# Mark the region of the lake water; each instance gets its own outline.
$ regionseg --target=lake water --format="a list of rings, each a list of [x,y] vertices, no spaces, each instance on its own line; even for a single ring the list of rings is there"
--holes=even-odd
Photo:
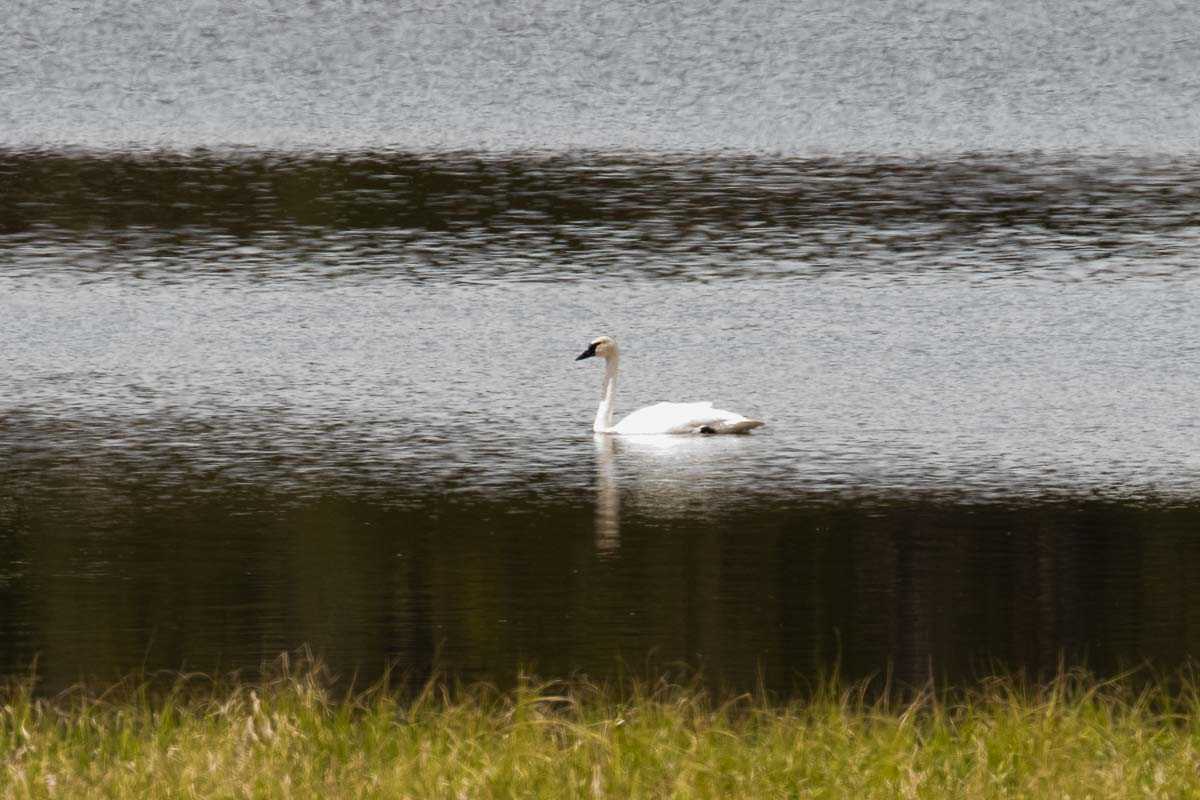
[[[1109,672],[1145,662],[1167,670],[1200,652],[1200,606],[1189,589],[1200,563],[1200,160],[1188,8],[1131,18],[1116,4],[1092,9],[1093,39],[1068,37],[1052,9],[984,5],[969,15],[934,2],[888,16],[759,3],[718,6],[695,16],[653,7],[523,4],[523,15],[477,4],[413,14],[382,6],[156,5],[98,17],[51,2],[30,10],[0,40],[0,250],[0,674],[36,667],[49,687],[146,668],[243,669],[306,645],[341,673],[375,674],[384,664],[504,682],[524,665],[548,676],[692,664],[720,684],[786,687],[827,670],[961,681],[1001,668],[1046,673],[1063,661]],[[658,400],[710,400],[768,423],[749,437],[594,438],[600,366],[572,360],[599,333],[619,339],[623,355],[618,414]]]

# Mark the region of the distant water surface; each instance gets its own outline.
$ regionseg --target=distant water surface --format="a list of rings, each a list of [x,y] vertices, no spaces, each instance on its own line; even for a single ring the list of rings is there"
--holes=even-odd
[[[1200,6],[1170,0],[1046,3],[1039,0],[794,2],[729,0],[683,5],[618,0],[599,4],[567,0],[470,1],[450,4],[395,3],[372,0],[291,4],[218,0],[80,4],[63,0],[16,0],[0,33],[0,145],[164,146],[174,148],[235,144],[260,148],[445,150],[602,149],[822,153],[905,153],[1055,150],[1193,153],[1200,124]]]

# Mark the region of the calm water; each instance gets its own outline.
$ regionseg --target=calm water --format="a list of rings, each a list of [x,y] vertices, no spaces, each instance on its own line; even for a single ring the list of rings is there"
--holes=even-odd
[[[1200,653],[1200,605],[1190,587],[1200,564],[1200,194],[1193,9],[1137,15],[1114,3],[1079,12],[983,4],[970,14],[931,2],[879,16],[875,9],[739,3],[688,17],[666,8],[523,3],[516,13],[478,4],[411,14],[386,6],[151,5],[83,13],[52,3],[27,8],[0,40],[0,476],[0,674],[24,671],[35,658],[48,687],[147,668],[237,669],[307,644],[342,673],[370,674],[388,662],[504,682],[523,664],[552,675],[686,662],[719,682],[787,687],[840,661],[846,674],[963,680],[997,668],[1048,671],[1064,659],[1106,672],[1146,661],[1166,669]],[[601,369],[572,358],[599,333],[616,336],[624,351],[618,413],[658,400],[709,400],[768,422],[751,436],[609,440],[591,435]]]

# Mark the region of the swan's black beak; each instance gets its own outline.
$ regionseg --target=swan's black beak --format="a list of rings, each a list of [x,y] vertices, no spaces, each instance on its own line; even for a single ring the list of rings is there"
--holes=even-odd
[[[583,360],[592,357],[596,356],[596,344],[592,343],[583,353],[576,357],[575,361]]]

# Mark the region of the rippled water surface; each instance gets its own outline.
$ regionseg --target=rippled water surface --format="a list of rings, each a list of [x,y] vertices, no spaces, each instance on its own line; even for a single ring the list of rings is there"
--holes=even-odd
[[[644,3],[472,2],[434,8],[388,3],[142,3],[95,6],[17,2],[0,37],[0,674],[26,671],[35,658],[47,689],[142,668],[244,669],[306,644],[343,675],[371,676],[385,665],[505,682],[523,665],[552,676],[692,664],[723,685],[790,687],[837,664],[851,678],[890,670],[900,682],[961,681],[1001,668],[1043,673],[1067,662],[1108,672],[1147,662],[1168,669],[1200,654],[1200,610],[1192,584],[1200,564],[1200,183],[1197,9],[1181,4],[711,3],[689,8]],[[573,358],[599,333],[617,337],[623,352],[618,414],[658,400],[708,400],[767,422],[751,436],[608,439],[591,435],[602,370]]]
[[[1103,668],[1148,659],[1172,663],[1190,652],[1189,564],[1199,556],[1198,285],[1192,252],[1200,206],[1194,161],[995,156],[916,161],[589,155],[115,155],[17,150],[3,155],[0,335],[6,366],[0,413],[5,668],[20,669],[36,655],[53,682],[137,666],[241,667],[307,643],[342,669],[442,665],[469,676],[502,679],[518,666],[599,672],[648,658],[700,664],[721,680],[744,684],[761,669],[780,686],[842,658],[854,675],[892,667],[914,681],[928,670],[963,677],[985,664],[1051,669],[1063,652]],[[623,348],[620,411],[662,399],[706,399],[767,421],[753,436],[612,440],[590,434],[601,370],[572,358],[599,332],[618,336]]]

